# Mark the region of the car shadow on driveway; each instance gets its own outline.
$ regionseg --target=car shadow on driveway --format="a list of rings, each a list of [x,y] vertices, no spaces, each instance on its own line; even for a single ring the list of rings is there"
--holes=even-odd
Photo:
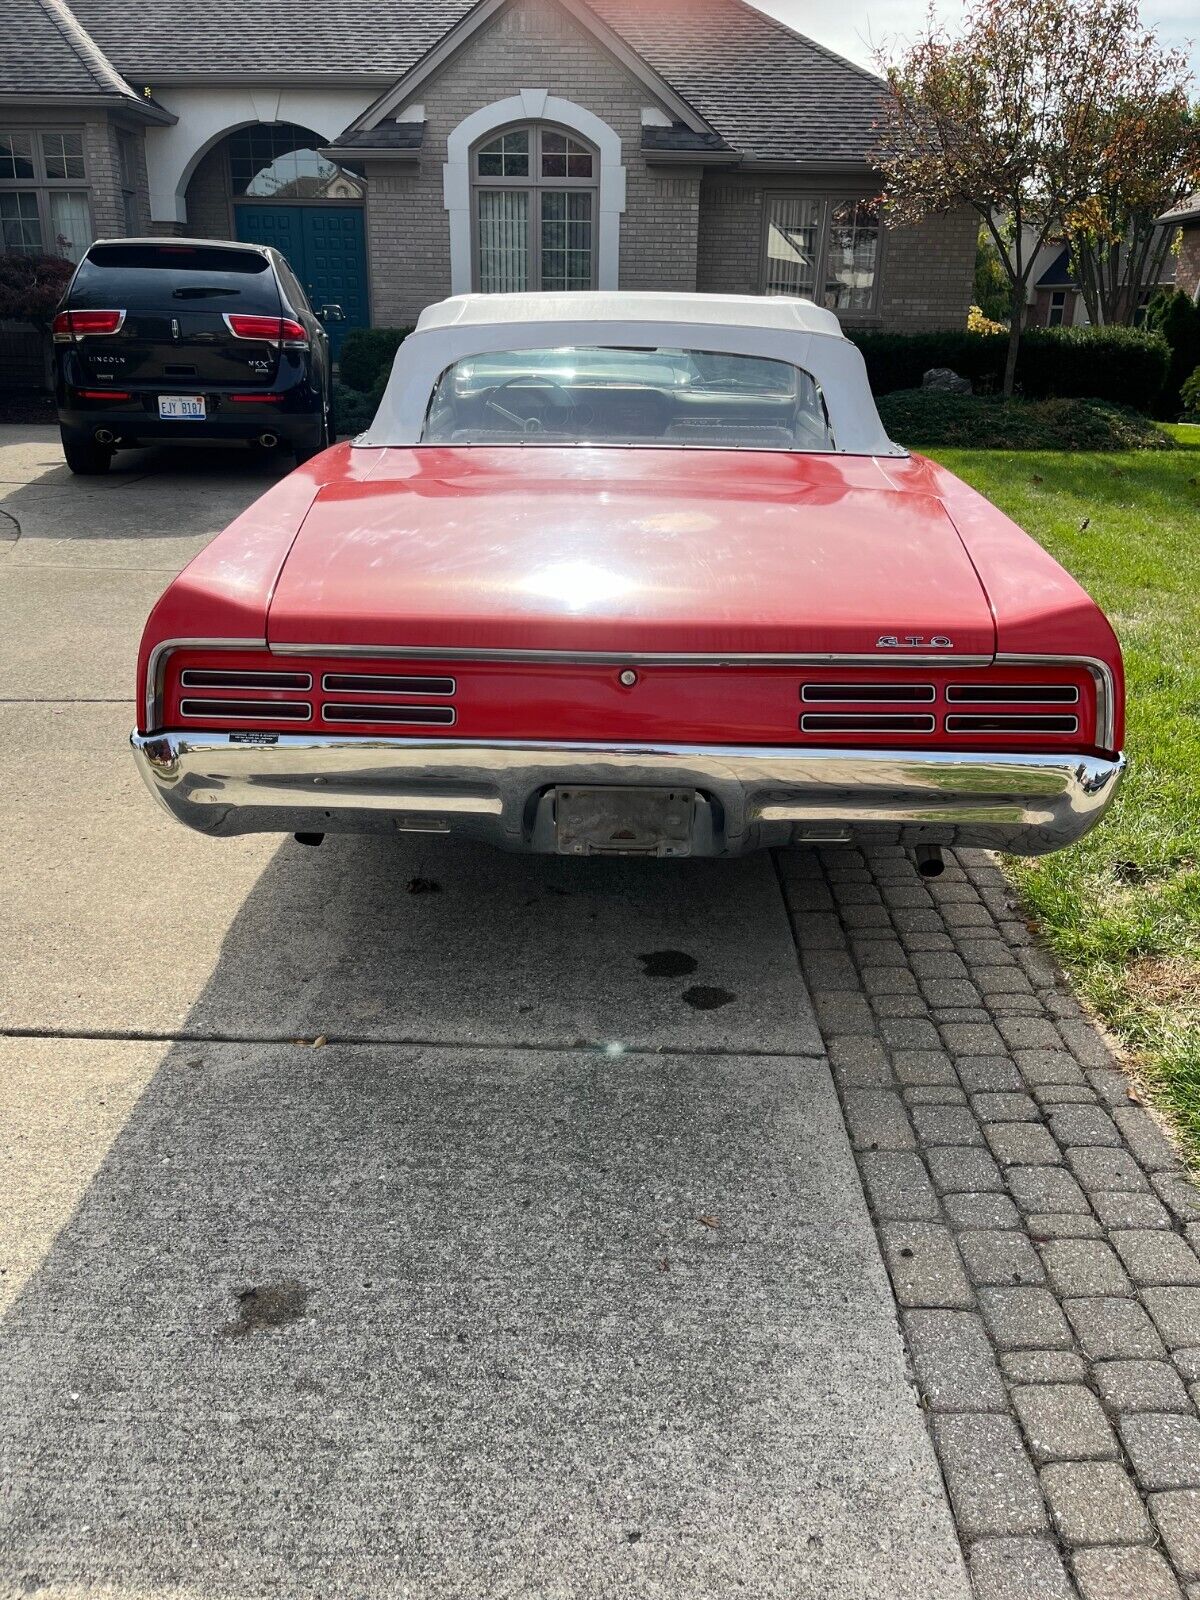
[[[278,1596],[784,1596],[962,1598],[961,1566],[922,1423],[904,1373],[891,1300],[824,1063],[752,1043],[753,1015],[709,1049],[688,1020],[673,1050],[562,1046],[554,1016],[514,1037],[527,974],[551,985],[593,952],[609,996],[592,1014],[652,1021],[642,991],[695,981],[644,937],[672,921],[704,967],[687,915],[708,914],[717,891],[758,912],[759,862],[714,874],[707,864],[575,864],[344,839],[313,856],[288,843],[270,860],[228,933],[217,965],[176,1042],[43,1036],[3,1040],[6,1077],[60,1103],[73,1097],[85,1147],[90,1104],[145,1084],[3,1324],[0,1393],[10,1491],[0,1512],[0,1575],[14,1592]],[[372,1033],[365,1006],[389,969],[393,995],[409,981],[431,1017],[470,987],[479,1041],[401,1043]],[[292,987],[315,958],[329,975],[318,1002],[299,1017],[358,1014],[358,1042],[272,1039],[246,998]],[[768,1029],[785,1001],[806,1005],[795,985],[760,997]],[[225,1015],[244,1017],[242,1041],[210,1038]],[[730,928],[705,937],[746,943],[732,903]],[[632,945],[626,967],[612,965],[618,932]]]

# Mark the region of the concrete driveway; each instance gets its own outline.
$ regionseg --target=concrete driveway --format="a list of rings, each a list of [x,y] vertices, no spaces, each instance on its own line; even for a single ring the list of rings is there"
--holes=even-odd
[[[728,864],[517,859],[429,840],[207,841],[170,823],[140,786],[127,752],[137,638],[148,607],[179,566],[271,481],[271,465],[248,455],[126,454],[108,479],[72,480],[50,429],[0,429],[0,745],[5,806],[0,983],[0,1592],[66,1597],[455,1597],[899,1600],[1200,1600],[1200,1199],[1169,1144],[1033,938],[993,862],[970,855],[927,884],[900,850],[791,852]]]
[[[141,788],[126,751],[139,627],[168,578],[273,478],[270,465],[245,454],[123,454],[107,479],[71,479],[51,430],[10,428],[2,433],[0,701],[5,799],[0,1085],[9,1137],[0,1142],[5,1496],[0,1514],[0,1583],[6,1593],[216,1596],[683,1596],[964,1597],[966,1579],[938,1467],[907,1370],[896,1314],[771,861],[646,865],[518,859],[430,843],[336,839],[318,851],[273,839],[208,842],[171,825]]]

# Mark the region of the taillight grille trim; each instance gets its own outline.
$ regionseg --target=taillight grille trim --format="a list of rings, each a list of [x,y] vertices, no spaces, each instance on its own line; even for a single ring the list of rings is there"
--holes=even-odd
[[[203,668],[184,668],[180,675],[180,688],[228,689],[245,689],[288,690],[309,691],[312,687],[312,675],[306,672],[275,672],[267,670]]]
[[[863,683],[803,683],[800,688],[800,699],[807,703],[819,703],[840,702],[844,703],[895,702],[930,703],[936,699],[936,687],[931,684]]]
[[[239,720],[306,722],[312,720],[312,707],[307,702],[289,701],[258,701],[235,699],[207,700],[185,698],[180,700],[179,711],[181,716],[195,720],[218,721],[228,718]]]
[[[937,719],[931,714],[902,713],[808,713],[800,716],[799,725],[802,732],[851,733],[886,732],[934,733]]]
[[[449,676],[408,676],[381,674],[341,672],[326,672],[322,678],[322,690],[327,693],[355,694],[362,693],[386,693],[391,695],[444,697],[455,695],[457,688],[456,678]]]
[[[951,684],[946,687],[946,700],[951,703],[1028,705],[1033,704],[1057,705],[1078,704],[1080,697],[1079,686],[1072,684],[997,684]]]
[[[1003,734],[1024,733],[1073,735],[1079,731],[1079,719],[1076,715],[1060,714],[985,713],[971,714],[946,714],[944,725],[946,733],[999,733]]]
[[[331,723],[369,723],[397,725],[451,726],[458,720],[456,710],[453,706],[419,705],[392,705],[376,703],[327,703],[322,708],[321,714],[323,721]]]

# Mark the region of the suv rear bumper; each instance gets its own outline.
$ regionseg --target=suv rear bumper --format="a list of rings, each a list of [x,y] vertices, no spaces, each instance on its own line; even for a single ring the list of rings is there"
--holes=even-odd
[[[147,736],[132,734],[138,767],[152,793],[174,817],[200,832],[221,837],[258,832],[420,832],[470,836],[516,851],[554,852],[558,847],[554,817],[555,788],[666,788],[696,792],[691,849],[674,853],[735,856],[757,848],[830,840],[981,847],[1037,856],[1073,843],[1100,820],[1120,785],[1123,757],[706,746],[573,744],[173,732]]]
[[[119,441],[159,443],[170,440],[190,442],[205,440],[230,442],[256,440],[266,433],[287,444],[316,447],[321,437],[323,421],[319,401],[314,400],[311,410],[288,411],[269,403],[228,406],[200,421],[164,421],[150,412],[109,404],[88,408],[58,409],[60,428],[84,440],[95,441],[98,430],[106,430]]]

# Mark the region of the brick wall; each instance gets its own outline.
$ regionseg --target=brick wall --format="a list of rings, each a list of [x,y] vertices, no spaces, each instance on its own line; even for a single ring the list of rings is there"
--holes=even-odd
[[[863,322],[903,332],[964,326],[972,294],[978,220],[972,212],[967,211],[930,218],[914,228],[885,229],[880,254],[880,292],[876,312]],[[709,175],[701,185],[697,258],[697,288],[714,292],[760,292],[762,285],[766,206],[765,198],[771,191],[865,197],[872,193],[869,183],[848,186],[844,178],[730,174]]]
[[[915,227],[885,230],[879,318],[882,327],[900,332],[963,328],[972,299],[979,220],[974,210],[966,210],[928,218]]]
[[[614,128],[622,141],[622,159],[627,171],[627,208],[621,224],[620,281],[622,288],[696,288],[696,239],[700,184],[698,171],[649,169],[641,154],[641,107],[650,102],[649,91],[549,0],[521,0],[474,36],[420,94],[428,115],[421,156],[417,164],[371,162],[368,167],[368,229],[374,322],[381,324],[410,324],[425,305],[448,294],[450,285],[449,221],[443,202],[442,172],[448,134],[467,114],[527,87],[537,87],[586,107]]]
[[[187,219],[186,234],[191,237],[226,239],[232,237],[232,188],[230,179],[227,142],[222,140],[201,159],[192,175],[185,192],[185,202]]]

